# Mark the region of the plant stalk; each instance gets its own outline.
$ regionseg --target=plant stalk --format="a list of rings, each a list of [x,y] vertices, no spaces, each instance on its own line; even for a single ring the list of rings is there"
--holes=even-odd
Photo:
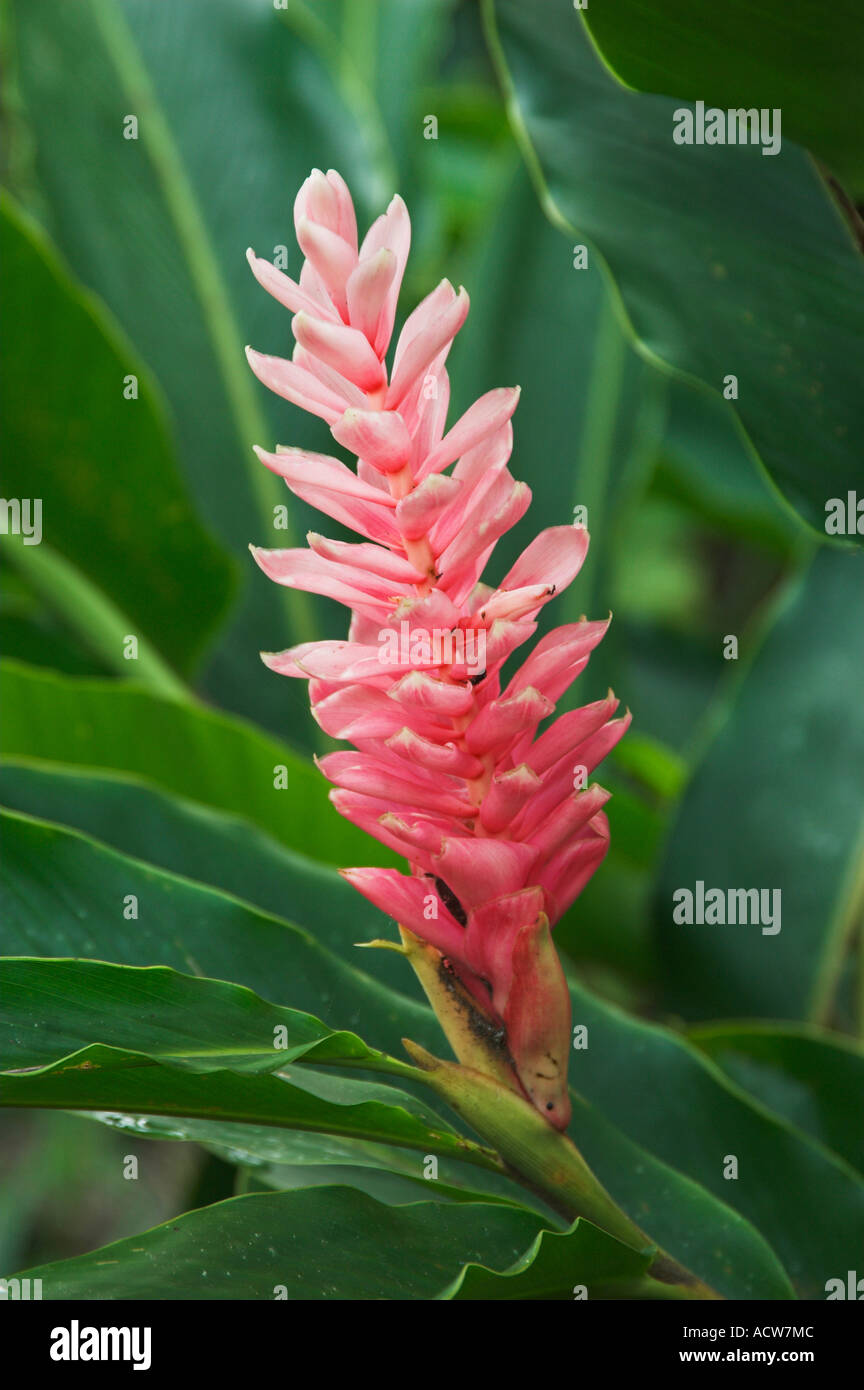
[[[569,1138],[553,1128],[527,1100],[481,1071],[439,1059],[405,1038],[402,1043],[412,1060],[424,1071],[427,1084],[453,1108],[473,1129],[499,1152],[510,1175],[571,1221],[578,1217],[585,1218],[635,1250],[643,1251],[651,1247],[657,1251],[650,1270],[653,1279],[679,1288],[682,1298],[714,1300],[721,1296],[658,1247],[615,1203]]]
[[[401,950],[413,968],[460,1063],[439,1060],[417,1044],[403,1037],[403,1047],[422,1072],[424,1081],[499,1154],[510,1176],[540,1197],[569,1222],[582,1216],[635,1250],[651,1248],[657,1251],[650,1270],[653,1278],[682,1290],[681,1297],[716,1299],[718,1295],[663,1251],[626,1215],[607,1192],[570,1139],[548,1123],[527,1097],[512,1065],[503,1034],[451,972],[440,952],[400,926]]]

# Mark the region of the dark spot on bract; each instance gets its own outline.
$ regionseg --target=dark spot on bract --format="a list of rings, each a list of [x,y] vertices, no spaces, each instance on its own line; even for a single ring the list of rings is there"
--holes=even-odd
[[[433,876],[436,889],[443,904],[459,924],[463,927],[467,927],[467,915],[461,903],[453,892],[445,882],[437,876]]]
[[[469,677],[470,685],[475,686],[485,679],[486,675],[486,670],[476,675]]]

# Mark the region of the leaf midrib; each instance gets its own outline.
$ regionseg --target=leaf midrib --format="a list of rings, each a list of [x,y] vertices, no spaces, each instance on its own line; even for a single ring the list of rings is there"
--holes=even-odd
[[[215,251],[201,207],[131,30],[112,0],[89,0],[93,16],[122,87],[133,104],[147,118],[140,121],[140,139],[148,155],[168,211],[213,347],[240,447],[265,532],[269,535],[275,507],[284,501],[278,479],[253,460],[252,444],[268,440],[269,429],[239,347],[241,337],[220,271]],[[306,595],[286,588],[282,599],[292,634],[298,640],[311,640],[316,633]],[[281,531],[281,544],[289,548],[297,542],[290,525]]]

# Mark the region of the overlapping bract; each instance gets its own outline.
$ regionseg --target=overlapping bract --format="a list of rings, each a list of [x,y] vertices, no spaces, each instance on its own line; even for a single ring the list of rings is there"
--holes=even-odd
[[[566,1081],[571,1016],[566,985],[549,930],[583,888],[608,850],[607,792],[585,780],[628,727],[613,696],[565,714],[536,735],[605,633],[607,622],[580,621],[549,633],[505,682],[502,665],[535,632],[540,608],[576,576],[589,546],[586,530],[566,524],[540,533],[495,590],[479,581],[497,539],[524,515],[531,493],[508,469],[518,388],[491,389],[447,430],[449,391],[446,355],[468,312],[468,296],[445,280],[407,317],[389,373],[385,362],[410,241],[410,217],[398,196],[359,245],[352,199],[338,173],[314,171],[296,197],[294,225],[305,259],[298,284],[249,251],[251,269],[262,286],[291,311],[296,346],[292,362],[247,351],[252,370],[267,387],[326,421],[335,439],[358,458],[356,472],[335,458],[295,449],[256,452],[295,494],[364,538],[353,544],[309,534],[309,549],[252,550],[258,564],[275,582],[336,598],[352,611],[348,639],[307,643],[263,659],[277,673],[309,679],[313,715],[327,734],[355,745],[320,760],[338,811],[407,858],[412,874],[376,868],[346,870],[346,876],[366,897],[438,950],[487,1017],[493,1021],[522,1087],[551,1123],[563,1127],[569,1116]]]

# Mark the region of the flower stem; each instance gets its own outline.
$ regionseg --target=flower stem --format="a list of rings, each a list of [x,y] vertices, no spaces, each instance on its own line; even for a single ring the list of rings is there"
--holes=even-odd
[[[635,1250],[644,1250],[655,1243],[617,1206],[570,1139],[548,1124],[530,1102],[485,1073],[439,1059],[408,1039],[402,1042],[414,1062],[424,1071],[427,1084],[440,1096],[487,1142],[499,1152],[511,1176],[538,1195],[569,1221],[582,1216]],[[721,1297],[662,1250],[657,1250],[651,1269],[651,1278],[679,1288],[683,1297],[708,1300]]]

